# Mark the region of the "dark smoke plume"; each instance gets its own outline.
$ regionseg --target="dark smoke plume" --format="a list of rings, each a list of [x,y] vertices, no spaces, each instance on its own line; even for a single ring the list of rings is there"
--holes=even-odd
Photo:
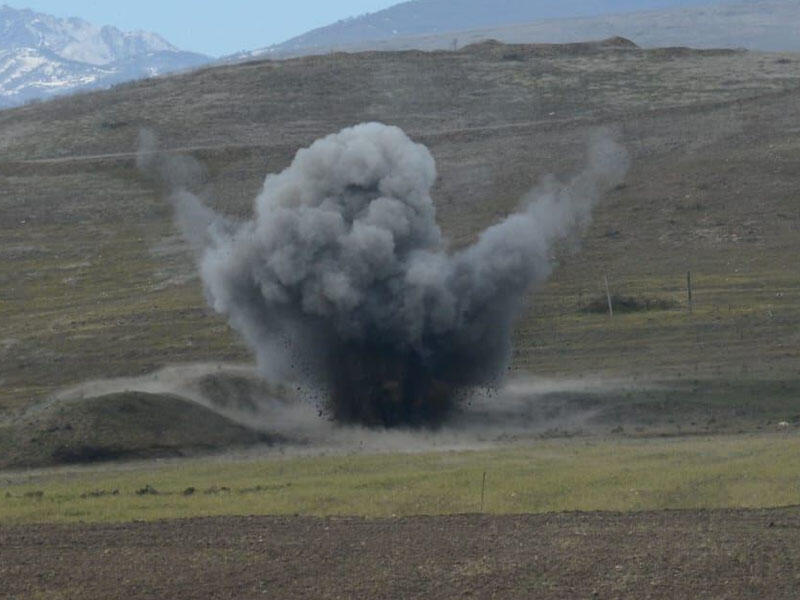
[[[629,165],[626,153],[608,134],[597,134],[590,145],[586,169],[564,184],[550,177],[526,196],[519,212],[484,231],[473,245],[453,253],[446,252],[429,193],[436,176],[434,160],[425,146],[412,142],[399,128],[368,122],[323,138],[297,153],[291,165],[279,174],[269,175],[255,203],[254,220],[236,225],[215,214],[185,189],[184,178],[195,169],[184,160],[175,164],[145,147],[140,153],[140,166],[156,173],[169,185],[180,229],[198,252],[200,271],[210,305],[230,322],[256,352],[261,371],[268,377],[299,380],[324,393],[326,410],[335,420],[381,426],[440,424],[455,407],[460,393],[474,386],[493,386],[502,375],[510,358],[512,326],[530,289],[547,278],[551,270],[549,256],[554,242],[578,229],[589,220],[591,208],[601,195],[621,182]]]

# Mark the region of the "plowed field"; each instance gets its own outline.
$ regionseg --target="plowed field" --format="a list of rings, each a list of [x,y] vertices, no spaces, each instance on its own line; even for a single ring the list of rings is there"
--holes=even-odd
[[[0,527],[0,578],[3,598],[125,598],[242,599],[253,598],[694,598],[797,598],[800,580],[800,508],[750,511],[679,511],[644,513],[572,513],[513,516],[466,515],[394,519],[257,517],[198,519],[107,525],[56,526],[52,525]]]

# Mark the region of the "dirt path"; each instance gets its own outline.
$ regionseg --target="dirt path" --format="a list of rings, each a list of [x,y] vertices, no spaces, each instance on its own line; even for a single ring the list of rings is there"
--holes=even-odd
[[[202,519],[110,525],[0,527],[0,578],[3,598],[196,598],[200,599],[297,598],[723,598],[796,598],[800,583],[800,508],[782,510],[673,512],[627,514],[593,513],[495,517],[476,515],[379,520],[258,517]]]

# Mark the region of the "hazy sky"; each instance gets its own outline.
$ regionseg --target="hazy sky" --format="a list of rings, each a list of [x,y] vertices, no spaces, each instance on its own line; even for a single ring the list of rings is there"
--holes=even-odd
[[[397,4],[400,0],[263,0],[259,1],[229,0],[208,3],[184,0],[129,0],[125,1],[103,0],[11,0],[5,3],[14,8],[27,8],[61,17],[76,16],[99,25],[113,25],[124,30],[140,29],[157,32],[179,48],[217,56],[228,54],[241,50],[251,50],[282,41],[306,31],[347,17],[375,11]]]

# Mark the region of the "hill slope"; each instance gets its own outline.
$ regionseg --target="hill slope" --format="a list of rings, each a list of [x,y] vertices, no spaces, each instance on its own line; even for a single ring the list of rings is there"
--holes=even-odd
[[[236,218],[246,218],[266,172],[283,169],[298,149],[320,136],[361,121],[378,120],[398,125],[433,151],[439,174],[433,194],[440,222],[453,248],[471,241],[480,230],[514,210],[520,197],[545,173],[567,174],[579,167],[589,134],[600,124],[618,129],[635,162],[626,185],[602,201],[577,253],[562,249],[553,279],[534,295],[516,333],[516,371],[569,378],[595,374],[665,381],[682,395],[721,389],[744,413],[759,389],[786,400],[798,397],[800,286],[795,272],[798,246],[797,177],[800,172],[800,61],[796,56],[725,51],[641,50],[619,39],[608,43],[561,46],[508,46],[489,42],[456,52],[365,53],[235,65],[142,82],[0,113],[0,380],[0,406],[12,411],[61,388],[90,378],[145,374],[165,364],[252,358],[226,325],[206,307],[189,251],[176,236],[168,206],[135,169],[134,152],[142,125],[158,131],[169,147],[194,155],[207,166],[207,178],[200,191],[214,207]],[[591,311],[605,294],[603,275],[607,275],[611,291],[634,310],[613,317]],[[693,312],[686,303],[686,273],[691,269],[694,285]]]

